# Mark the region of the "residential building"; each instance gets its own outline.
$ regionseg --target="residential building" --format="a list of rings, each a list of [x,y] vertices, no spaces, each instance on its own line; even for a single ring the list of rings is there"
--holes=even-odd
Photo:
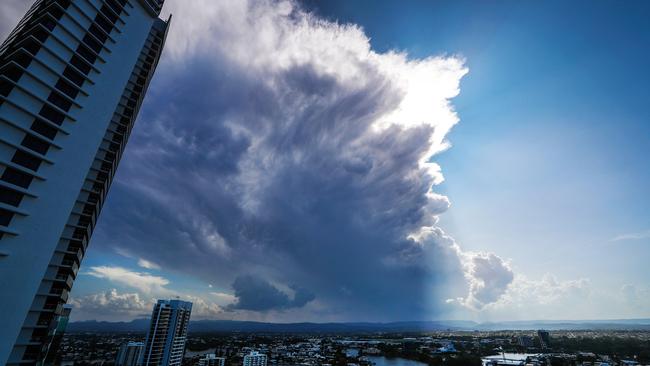
[[[152,366],[156,365],[173,366],[181,366],[184,354],[188,328],[193,303],[179,300],[158,300],[153,309],[150,326],[146,338],[142,361],[142,366]]]
[[[162,51],[169,23],[158,18],[164,0],[37,0],[0,47],[0,282],[2,325],[0,332],[0,365],[35,365],[47,351],[57,319],[62,313],[110,186]]]
[[[205,355],[199,359],[198,366],[225,366],[225,358],[223,357],[218,357],[214,354],[207,354]]]
[[[538,336],[541,348],[545,349],[550,347],[550,335],[548,331],[542,330],[538,330]]]
[[[534,341],[532,337],[526,335],[522,335],[517,338],[517,343],[520,347],[529,348],[533,347],[534,345]]]
[[[116,358],[115,362],[115,366],[137,366],[143,351],[144,347],[144,342],[136,342],[130,341],[121,345]]]
[[[251,352],[243,357],[243,366],[266,366],[267,364],[267,356],[256,351],[251,351]]]

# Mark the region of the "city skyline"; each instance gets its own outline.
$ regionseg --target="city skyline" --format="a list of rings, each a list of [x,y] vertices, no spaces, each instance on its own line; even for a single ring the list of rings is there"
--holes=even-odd
[[[194,303],[192,319],[234,319],[282,322],[377,321],[456,319],[483,321],[530,319],[605,319],[650,317],[649,275],[643,264],[650,253],[650,215],[647,202],[650,172],[644,157],[648,152],[647,95],[647,53],[637,47],[650,39],[650,27],[641,19],[649,7],[637,1],[620,8],[606,1],[590,7],[583,2],[531,4],[505,2],[491,6],[462,1],[451,3],[414,1],[404,6],[381,0],[369,10],[367,2],[263,1],[181,2],[167,0],[162,16],[173,13],[175,21],[143,110],[71,296],[72,320],[129,320],[145,316],[157,298],[178,296]],[[1,3],[3,39],[27,8],[18,0]],[[546,22],[551,15],[557,17],[557,27]]]

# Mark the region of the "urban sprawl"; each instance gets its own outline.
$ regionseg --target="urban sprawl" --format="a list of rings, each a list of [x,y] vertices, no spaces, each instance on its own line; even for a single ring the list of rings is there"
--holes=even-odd
[[[342,366],[413,366],[436,365],[480,365],[489,366],[512,365],[580,365],[584,366],[650,365],[650,331],[612,330],[572,330],[550,331],[541,330],[515,331],[455,331],[343,334],[222,332],[218,333],[191,333],[189,322],[191,303],[178,300],[160,300],[153,309],[150,326],[147,333],[122,333],[88,332],[67,334],[62,337],[55,362],[62,365],[102,365],[133,366],[151,363],[156,360],[165,360],[163,364],[211,366],[323,365]]]

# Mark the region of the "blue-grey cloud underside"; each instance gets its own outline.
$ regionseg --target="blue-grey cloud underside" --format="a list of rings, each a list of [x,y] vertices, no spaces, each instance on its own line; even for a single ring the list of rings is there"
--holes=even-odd
[[[346,319],[416,319],[434,317],[446,297],[466,297],[468,289],[462,255],[454,241],[432,228],[450,203],[430,189],[443,179],[437,166],[429,158],[448,147],[444,136],[458,120],[448,101],[458,93],[458,82],[467,71],[461,59],[452,57],[411,60],[401,53],[375,54],[361,28],[327,22],[303,11],[290,2],[239,2],[216,4],[169,4],[177,19],[193,18],[191,25],[178,21],[172,28],[168,44],[122,164],[93,243],[104,248],[122,248],[173,271],[187,274],[234,292],[237,299],[228,310],[283,311],[304,307],[314,313]],[[289,294],[271,283],[294,286],[296,294]],[[424,228],[429,228],[426,235],[416,235]]]

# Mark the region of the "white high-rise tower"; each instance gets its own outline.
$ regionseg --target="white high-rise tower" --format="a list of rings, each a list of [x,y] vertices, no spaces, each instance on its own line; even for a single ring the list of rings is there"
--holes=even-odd
[[[0,286],[2,323],[0,327],[0,365],[35,364],[41,361],[45,347],[53,332],[53,322],[61,312],[78,270],[138,112],[162,51],[169,22],[158,18],[164,0],[37,0],[0,48]]]
[[[158,300],[153,309],[150,325],[145,342],[141,364],[143,366],[181,366],[183,359],[187,337],[188,327],[193,303],[179,300]]]

